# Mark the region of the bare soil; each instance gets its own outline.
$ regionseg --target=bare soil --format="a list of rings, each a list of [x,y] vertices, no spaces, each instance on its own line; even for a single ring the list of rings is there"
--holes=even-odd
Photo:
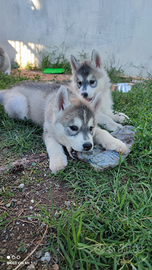
[[[4,149],[0,155],[0,180],[2,183],[1,193],[3,195],[0,200],[0,222],[7,221],[0,233],[0,269],[4,270],[13,269],[39,269],[59,270],[58,259],[52,254],[50,254],[51,258],[49,262],[41,260],[45,253],[44,249],[48,243],[50,234],[50,230],[46,224],[38,219],[36,215],[40,215],[41,211],[36,202],[37,202],[43,207],[47,207],[47,210],[52,217],[52,209],[50,195],[50,184],[52,191],[52,195],[54,206],[63,209],[67,209],[72,201],[72,199],[68,192],[66,184],[62,182],[57,182],[56,176],[52,177],[49,167],[48,161],[48,157],[46,153],[41,153],[37,155],[27,155],[20,159],[14,161],[10,163],[10,167],[6,164],[7,160],[7,150]],[[21,70],[21,75],[33,79],[35,75],[40,75],[40,79],[45,81],[52,80],[57,80],[61,81],[69,79],[71,75],[60,75],[44,74],[38,71]],[[23,261],[21,267],[18,265]],[[33,215],[33,219],[29,217]]]
[[[71,74],[44,74],[43,72],[39,71],[27,70],[23,69],[19,69],[19,70],[21,74],[21,76],[26,77],[30,79],[34,79],[37,75],[40,76],[40,80],[43,81],[60,81],[69,80],[71,76]],[[17,74],[18,72],[18,70],[17,69],[13,69],[12,71],[11,69],[11,74]]]

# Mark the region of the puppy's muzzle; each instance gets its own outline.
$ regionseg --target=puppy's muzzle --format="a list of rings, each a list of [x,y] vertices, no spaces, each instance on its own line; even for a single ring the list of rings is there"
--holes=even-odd
[[[83,149],[84,151],[88,151],[92,149],[92,144],[90,143],[84,143],[83,145]]]
[[[87,99],[86,98],[88,97],[88,93],[87,92],[83,92],[82,94],[83,98]]]
[[[70,156],[74,159],[78,159],[78,152],[72,148],[71,147],[67,147],[67,149],[69,153]],[[93,148],[93,144],[89,142],[87,143],[85,143],[82,145],[83,149],[82,151],[89,151]]]

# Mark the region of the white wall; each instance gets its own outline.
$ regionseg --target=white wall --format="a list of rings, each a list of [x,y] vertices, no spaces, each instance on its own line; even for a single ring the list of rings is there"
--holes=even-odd
[[[0,0],[0,45],[9,55],[12,60],[15,56],[18,62],[24,66],[28,61],[35,62],[40,56],[36,52],[37,49],[41,50],[46,47],[55,46],[62,48],[61,44],[65,41],[64,45],[69,48],[65,51],[68,59],[70,54],[78,57],[80,52],[84,51],[90,54],[93,49],[99,51],[105,63],[114,57],[116,64],[122,65],[126,73],[132,75],[139,74],[140,69],[130,67],[131,64],[137,67],[142,66],[151,73],[152,67],[152,31],[151,27],[152,23],[152,0],[72,0]]]

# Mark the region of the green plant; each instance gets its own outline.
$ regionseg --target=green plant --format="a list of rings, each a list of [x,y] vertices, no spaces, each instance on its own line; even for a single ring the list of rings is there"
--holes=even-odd
[[[56,47],[55,47],[51,49],[51,52],[47,51],[40,52],[41,58],[41,68],[42,70],[46,68],[63,68],[65,69],[65,73],[71,73],[71,67],[69,62],[65,57],[65,55],[60,48]]]
[[[78,52],[78,57],[79,61],[86,60],[84,59],[89,59],[90,57],[89,53],[85,52],[85,50],[80,51],[82,52]]]
[[[26,244],[25,243],[21,241],[20,243],[17,251],[20,252],[24,252],[26,249]]]
[[[38,73],[37,75],[33,75],[34,79],[33,77],[33,80],[40,80],[40,75]]]
[[[20,67],[19,63],[13,60],[12,62],[11,60],[11,69],[18,69]]]
[[[25,67],[25,69],[30,70],[38,70],[39,69],[37,65],[35,64],[33,64],[28,61]]]

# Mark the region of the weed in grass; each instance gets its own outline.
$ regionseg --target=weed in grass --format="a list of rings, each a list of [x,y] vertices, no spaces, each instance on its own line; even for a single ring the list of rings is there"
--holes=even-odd
[[[26,249],[26,244],[25,243],[21,241],[20,243],[17,251],[20,252],[24,252]]]
[[[40,75],[38,73],[37,75],[33,75],[34,79],[33,77],[33,80],[40,80]]]
[[[25,67],[25,69],[30,70],[38,70],[39,69],[37,65],[35,64],[33,64],[29,62],[28,61]]]
[[[46,68],[64,68],[65,70],[65,72],[63,73],[70,74],[71,74],[71,67],[69,61],[68,61],[63,53],[64,52],[60,52],[60,48],[56,47],[55,47],[50,51],[52,52],[46,51],[40,52],[41,56],[41,69],[44,70]]]
[[[41,147],[42,150],[42,145],[44,148],[44,143],[42,137],[42,128],[33,124],[31,121],[25,121],[10,119],[5,113],[1,115],[1,119],[0,126],[1,127],[0,131],[0,135],[3,136],[3,140],[0,140],[0,145],[1,149],[8,146],[11,151],[17,153],[17,151],[20,155],[22,153],[26,153],[27,151],[31,151],[36,153]]]

